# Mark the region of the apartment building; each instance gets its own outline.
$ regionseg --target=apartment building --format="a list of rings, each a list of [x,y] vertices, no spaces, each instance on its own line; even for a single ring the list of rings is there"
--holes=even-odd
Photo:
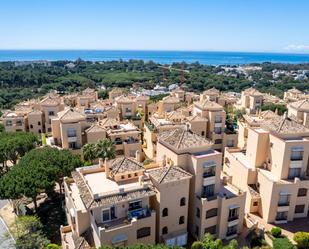
[[[261,109],[263,102],[263,94],[261,93],[257,90],[253,88],[248,88],[241,92],[240,107],[241,108],[245,109],[248,114],[253,114],[257,112],[257,111]]]
[[[146,244],[154,244],[156,241],[156,213],[152,205],[152,199],[155,198],[156,192],[149,178],[145,173],[144,167],[133,158],[121,157],[103,163],[101,159],[99,165],[88,167],[79,168],[72,172],[72,178],[65,179],[64,188],[65,188],[66,214],[69,225],[61,228],[62,246],[69,249],[81,248],[77,246],[83,245],[82,248],[99,247],[103,245],[109,245],[115,247],[141,243]]]
[[[27,116],[28,112],[20,111],[9,111],[5,113],[4,113],[2,117],[3,121],[3,126],[4,124],[5,131],[9,132],[26,131],[28,130],[28,120]]]
[[[163,115],[168,112],[174,111],[178,108],[180,107],[181,103],[180,99],[176,97],[171,96],[167,96],[165,97],[157,103],[158,108],[157,110],[158,114]]]
[[[98,102],[98,93],[95,89],[87,88],[86,89],[82,91],[82,93],[77,96],[76,99],[76,107],[82,109],[82,108],[86,108],[90,107],[91,104],[96,102],[97,100]]]
[[[294,87],[290,89],[285,92],[284,93],[284,100],[288,102],[293,102],[303,99],[305,95],[299,90]]]
[[[243,223],[245,200],[246,194],[236,187],[220,178],[222,158],[222,153],[213,149],[213,144],[211,141],[184,129],[179,128],[168,131],[159,134],[157,146],[157,161],[168,167],[172,168],[176,166],[192,175],[189,188],[189,196],[188,231],[197,239],[202,238],[205,233],[210,233],[219,238],[224,239],[230,239],[236,236],[242,231]],[[163,217],[160,226],[160,230],[158,227],[159,237],[167,230],[173,229],[178,211],[175,206],[175,215],[173,210],[171,216],[172,220],[166,223]],[[176,191],[171,193],[171,196],[165,196],[160,198],[174,198],[173,195],[180,197]],[[185,185],[181,188],[183,196],[187,191]],[[185,184],[180,177],[176,177],[180,179],[177,184]],[[170,210],[167,200],[165,206]],[[179,201],[175,201],[173,205],[178,205]],[[168,194],[170,192],[163,192]]]
[[[62,98],[57,95],[51,94],[50,94],[42,100],[40,102],[40,110],[43,112],[45,124],[44,123],[45,131],[45,132],[50,133],[52,132],[51,120],[57,117],[57,113],[64,110],[64,103]]]
[[[238,143],[237,147],[240,148],[245,148],[247,144],[248,132],[248,128],[260,127],[261,123],[266,120],[271,119],[278,117],[278,114],[269,110],[265,111],[260,111],[259,110],[257,114],[245,114],[237,121],[238,129]]]
[[[246,149],[232,149],[226,148],[224,162],[223,171],[228,175],[231,182],[247,193],[246,202],[246,213],[255,213],[262,217],[265,222],[278,224],[292,221],[296,218],[307,217],[309,201],[308,195],[309,183],[309,166],[308,162],[309,152],[309,129],[284,115],[283,117],[278,116],[262,121],[258,127],[248,127],[248,138]]]
[[[57,113],[57,117],[53,117],[51,120],[51,124],[53,144],[54,144],[63,148],[70,149],[78,153],[82,147],[84,143],[83,136],[84,131],[89,127],[86,122],[86,119],[84,115],[70,108],[64,110]]]
[[[155,159],[157,155],[157,135],[161,132],[174,129],[185,126],[185,124],[166,119],[165,117],[154,114],[148,120],[144,125],[143,142],[143,150],[146,156],[151,159]]]
[[[237,144],[237,134],[233,132],[227,130],[225,127],[226,114],[223,107],[217,103],[206,99],[196,102],[194,102],[193,107],[192,116],[199,116],[203,118],[207,119],[207,128],[206,137],[210,139],[214,144],[214,148],[223,152],[225,147],[235,147]]]
[[[287,105],[288,109],[288,116],[294,119],[301,124],[309,128],[309,100],[305,99],[299,101],[290,103]]]

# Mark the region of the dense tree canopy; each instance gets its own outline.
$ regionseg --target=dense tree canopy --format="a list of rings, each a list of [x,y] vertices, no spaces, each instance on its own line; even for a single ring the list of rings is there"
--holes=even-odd
[[[8,132],[2,132],[0,136],[0,162],[3,166],[0,166],[0,175],[8,170],[7,163],[9,160],[12,164],[16,164],[17,160],[21,157],[27,152],[35,148],[37,141],[38,143],[38,138],[35,134],[31,133],[21,132],[14,133]]]
[[[240,91],[245,88],[253,86],[264,92],[268,92],[282,97],[284,91],[293,87],[303,90],[309,90],[309,80],[299,81],[288,75],[281,76],[274,80],[272,74],[272,69],[295,70],[302,70],[309,69],[309,64],[300,64],[296,65],[284,64],[273,64],[269,63],[255,64],[262,67],[262,70],[252,72],[250,81],[245,75],[240,73],[235,70],[229,72],[232,74],[225,74],[223,66],[218,66],[202,65],[198,63],[172,63],[173,68],[189,70],[190,73],[183,74],[179,71],[173,70],[166,70],[160,67],[160,64],[152,62],[144,62],[140,60],[99,62],[87,62],[80,60],[73,62],[76,66],[72,68],[65,65],[70,61],[59,61],[51,62],[50,66],[37,64],[31,65],[16,66],[13,62],[4,62],[0,63],[0,107],[7,108],[23,100],[42,96],[52,89],[62,92],[68,92],[79,91],[85,88],[100,86],[103,84],[108,88],[115,87],[120,87],[129,88],[134,83],[145,88],[151,88],[160,83],[166,86],[175,83],[181,84],[185,83],[188,90],[201,91],[208,88],[215,87],[222,91]],[[104,98],[108,95],[106,91],[100,91],[99,95]]]
[[[77,167],[81,166],[81,162],[78,156],[73,155],[69,150],[59,150],[59,149],[46,146],[46,147],[34,149],[21,158],[18,164],[0,178],[0,199],[17,199],[23,196],[31,197],[37,210],[36,198],[40,193],[44,192],[48,194],[54,191],[56,181],[61,187],[62,185],[64,176],[69,176],[72,170],[73,170]]]

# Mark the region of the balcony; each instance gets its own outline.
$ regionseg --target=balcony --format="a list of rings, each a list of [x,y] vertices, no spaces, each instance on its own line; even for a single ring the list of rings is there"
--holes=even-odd
[[[136,209],[134,210],[128,211],[128,220],[132,220],[133,218],[140,219],[148,217],[152,216],[151,215],[151,210],[148,208],[138,208],[140,209]]]
[[[77,142],[77,137],[75,136],[68,136],[68,143],[75,142]]]
[[[290,205],[290,202],[288,201],[286,202],[278,202],[278,207],[285,207]]]
[[[239,215],[234,216],[228,217],[228,222],[231,222],[239,219]]]

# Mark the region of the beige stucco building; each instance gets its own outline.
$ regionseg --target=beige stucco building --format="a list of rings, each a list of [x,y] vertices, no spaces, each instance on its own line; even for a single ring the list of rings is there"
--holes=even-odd
[[[262,217],[265,222],[274,223],[285,223],[294,219],[308,216],[308,209],[309,201],[308,197],[309,181],[308,159],[309,153],[309,129],[286,117],[275,116],[261,122],[259,127],[248,127],[248,135],[246,149],[226,149],[224,163],[223,171],[229,175],[231,182],[244,191],[247,191],[246,206],[246,213],[256,213]]]
[[[248,88],[241,92],[240,107],[241,108],[245,109],[248,114],[253,114],[257,112],[257,111],[261,109],[263,102],[263,94],[261,93],[257,90],[253,88]]]
[[[305,99],[303,100],[302,100],[288,104],[288,116],[294,119],[300,123],[308,128],[309,128],[309,99]]]
[[[230,239],[236,236],[242,231],[243,223],[245,199],[246,194],[224,180],[225,178],[220,179],[222,154],[214,149],[211,141],[189,131],[180,128],[164,132],[159,135],[157,147],[157,161],[160,161],[165,165],[172,167],[176,165],[192,175],[190,182],[189,191],[188,231],[197,239],[201,238],[206,233],[210,233],[222,239]],[[184,194],[186,189],[182,188]],[[173,224],[171,222],[164,224]]]
[[[103,245],[122,246],[141,243],[146,244],[154,244],[156,240],[156,213],[152,205],[152,199],[155,198],[156,192],[149,178],[145,173],[144,167],[133,158],[127,158],[124,157],[102,162],[98,165],[90,167],[80,168],[72,173],[72,178],[65,179],[65,197],[66,205],[65,209],[69,225],[61,228],[62,244],[63,248],[76,248],[81,244],[87,248],[91,246],[99,247]]]

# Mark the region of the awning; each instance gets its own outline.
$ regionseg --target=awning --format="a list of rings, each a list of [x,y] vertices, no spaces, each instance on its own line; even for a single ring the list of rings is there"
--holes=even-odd
[[[119,234],[121,235],[117,235],[112,238],[112,244],[117,244],[128,240],[128,236],[124,234]]]

